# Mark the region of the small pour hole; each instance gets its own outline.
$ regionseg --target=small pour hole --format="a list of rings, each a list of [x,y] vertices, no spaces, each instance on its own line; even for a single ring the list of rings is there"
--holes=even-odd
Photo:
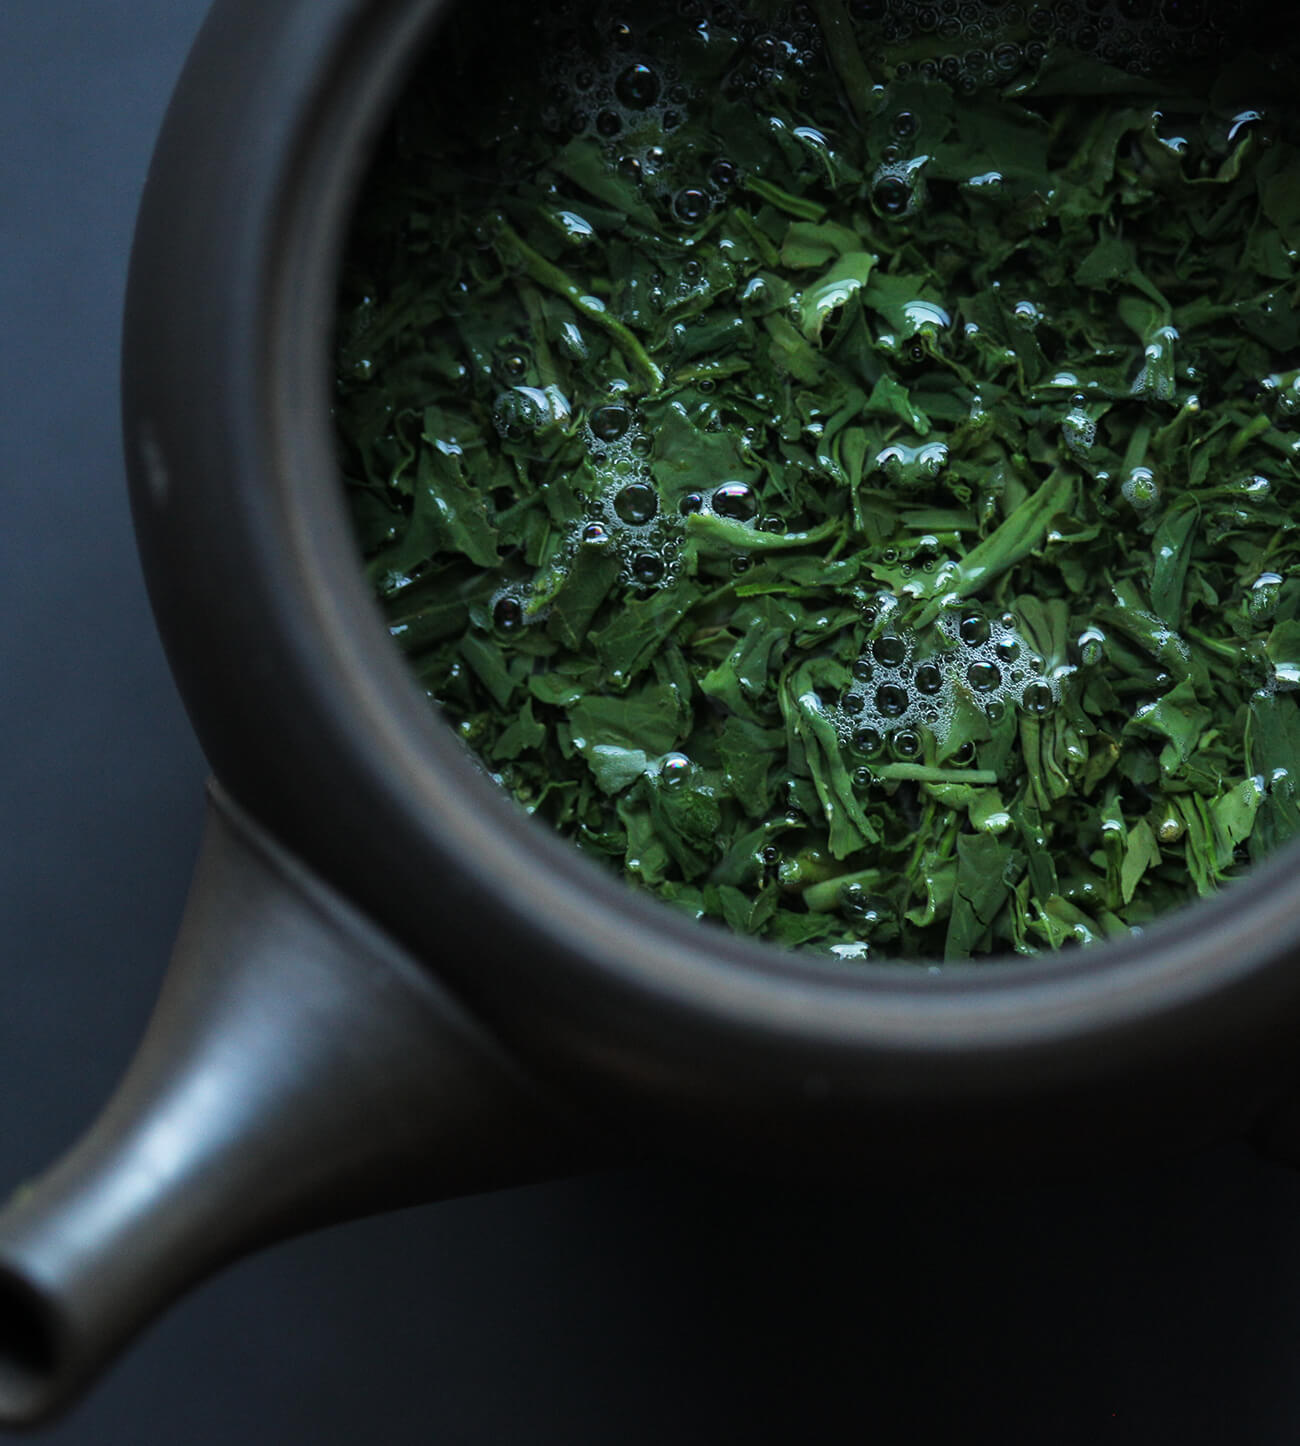
[[[54,1323],[47,1303],[36,1290],[20,1278],[0,1270],[0,1423],[25,1424],[42,1418],[62,1402],[63,1394],[57,1379],[60,1369],[60,1354]]]

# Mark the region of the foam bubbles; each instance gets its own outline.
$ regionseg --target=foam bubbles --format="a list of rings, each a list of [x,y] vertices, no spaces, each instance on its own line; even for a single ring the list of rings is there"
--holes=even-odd
[[[1253,581],[1246,595],[1246,612],[1253,622],[1265,622],[1272,618],[1278,604],[1283,580],[1281,575],[1271,572],[1263,572]]]
[[[855,753],[871,759],[887,749],[897,758],[919,757],[927,733],[942,746],[951,730],[960,698],[977,704],[995,721],[1010,705],[1033,717],[1045,716],[1056,706],[1068,667],[1046,672],[1046,664],[1019,632],[1014,614],[991,618],[975,605],[948,609],[924,643],[910,632],[891,628],[888,620],[899,604],[891,594],[878,598],[878,618],[886,629],[852,665],[854,684],[840,701],[835,716],[840,737]]]
[[[544,388],[528,386],[513,386],[497,396],[493,409],[493,423],[499,435],[505,440],[516,441],[541,434],[565,423],[570,415],[570,404],[559,388],[552,385]]]
[[[1121,484],[1121,494],[1126,502],[1140,515],[1150,512],[1158,505],[1160,498],[1160,486],[1153,470],[1145,466],[1134,466],[1127,474]]]
[[[1071,399],[1070,408],[1062,423],[1062,439],[1069,450],[1077,456],[1085,458],[1095,445],[1097,437],[1097,424],[1089,415],[1086,409],[1086,398],[1081,394],[1075,394]]]
[[[689,98],[666,56],[638,52],[638,36],[630,25],[620,20],[611,27],[612,46],[599,46],[593,54],[571,48],[558,49],[548,57],[547,80],[551,99],[542,123],[576,137],[593,136],[606,148],[609,161],[631,179],[650,178],[663,167],[666,157],[664,146],[668,133],[681,124]]]
[[[873,0],[850,0],[849,11],[863,46],[885,47],[908,56],[895,64],[895,76],[943,81],[964,95],[981,88],[1000,86],[1060,46],[1142,75],[1169,65],[1172,60],[1211,55],[1222,45],[1235,12],[1232,7],[1209,6],[1202,0],[1048,0]],[[1256,120],[1256,112],[1242,112],[1233,121],[1239,131]]]

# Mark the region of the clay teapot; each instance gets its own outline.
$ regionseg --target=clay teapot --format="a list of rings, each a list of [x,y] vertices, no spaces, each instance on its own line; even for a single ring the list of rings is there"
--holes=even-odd
[[[916,970],[809,962],[696,926],[629,892],[524,817],[485,781],[412,683],[363,584],[335,470],[327,381],[335,279],[349,214],[373,142],[420,46],[436,41],[442,0],[218,0],[167,115],[141,213],[127,308],[124,426],[140,546],[159,626],[213,774],[205,841],[169,976],[138,1058],[89,1135],[0,1215],[0,1420],[29,1423],[64,1405],[157,1311],[223,1264],[288,1234],[359,1214],[655,1152],[768,1171],[929,1176],[995,1170],[1056,1171],[1172,1151],[1251,1131],[1289,1153],[1300,986],[1300,901],[1291,849],[1230,890],[1136,937],[1060,958]]]

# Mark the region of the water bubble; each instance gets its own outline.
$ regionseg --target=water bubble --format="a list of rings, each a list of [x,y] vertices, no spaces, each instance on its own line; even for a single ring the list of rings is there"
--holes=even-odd
[[[920,692],[926,695],[935,695],[941,691],[943,684],[943,676],[939,668],[933,663],[927,662],[919,665],[916,670],[915,677],[915,685]]]
[[[838,901],[841,912],[864,921],[874,922],[880,917],[876,906],[880,901],[871,895],[858,883],[847,883],[840,888]]]
[[[528,358],[519,353],[513,353],[506,356],[502,362],[502,368],[508,377],[516,380],[522,378],[528,371]]]
[[[716,186],[724,189],[729,188],[735,184],[738,178],[738,170],[735,164],[726,158],[718,158],[713,162],[708,173],[710,181]]]
[[[1185,826],[1180,816],[1169,812],[1158,824],[1155,832],[1158,842],[1165,845],[1173,845],[1180,841],[1185,831]]]
[[[582,542],[589,545],[601,545],[609,541],[610,535],[605,525],[599,522],[590,522],[584,526],[580,534]]]
[[[660,84],[657,74],[645,63],[634,63],[621,72],[615,82],[615,92],[620,102],[631,110],[646,110],[657,100],[660,90]]]
[[[621,129],[621,120],[616,112],[606,110],[599,113],[596,122],[596,128],[600,135],[609,138],[618,134]]]
[[[688,187],[678,192],[674,199],[673,208],[678,219],[687,225],[694,225],[703,221],[708,215],[711,208],[711,200],[706,192],[694,187]]]
[[[985,704],[985,712],[986,716],[990,721],[997,722],[1002,720],[1005,715],[1005,705],[998,699],[992,699]]]
[[[869,788],[874,783],[874,775],[870,767],[860,766],[853,772],[853,781],[856,788],[863,789]]]
[[[517,385],[498,395],[493,408],[493,423],[499,435],[505,440],[516,440],[545,430],[568,416],[568,401],[553,387],[545,389]]]
[[[992,56],[994,66],[1002,75],[1009,75],[1019,67],[1022,61],[1022,55],[1019,47],[1013,43],[1007,42],[999,45],[994,49]]]
[[[853,747],[859,752],[867,756],[871,756],[879,752],[884,743],[880,733],[872,727],[864,726],[854,732],[852,740]]]
[[[1002,680],[1001,672],[995,664],[985,661],[978,661],[969,666],[966,673],[967,680],[975,691],[981,693],[989,693],[1000,687]]]
[[[872,193],[873,201],[879,211],[886,215],[895,216],[900,215],[906,211],[911,201],[911,189],[902,178],[895,176],[884,176],[876,183]]]
[[[648,457],[652,449],[651,439],[644,435],[637,435],[631,439],[629,446],[633,454],[641,458]]]
[[[852,666],[852,673],[855,679],[861,682],[870,682],[874,675],[874,668],[868,660],[859,657]]]
[[[1021,706],[1028,713],[1034,716],[1042,716],[1050,712],[1056,702],[1051,687],[1043,682],[1033,682],[1026,687],[1021,697]]]
[[[892,749],[897,756],[904,759],[912,759],[920,755],[922,748],[922,741],[920,736],[914,729],[901,729],[894,733],[890,741]]]
[[[1080,662],[1085,666],[1095,666],[1102,661],[1104,654],[1105,635],[1099,628],[1089,627],[1082,632],[1076,641]]]
[[[755,276],[746,285],[740,297],[741,304],[749,309],[756,309],[767,304],[770,294],[770,288],[766,280],[761,276]]]
[[[855,712],[861,709],[864,700],[861,694],[854,692],[847,692],[843,698],[841,705],[846,711]]]
[[[876,661],[887,667],[897,667],[905,661],[908,652],[906,640],[896,635],[887,635],[876,640],[872,649]]]
[[[512,633],[523,627],[525,620],[523,608],[517,598],[508,595],[499,598],[494,607],[492,617],[495,625],[501,632]]]
[[[617,164],[617,170],[624,178],[635,181],[640,179],[642,174],[642,166],[640,161],[637,157],[628,155],[620,158]]]
[[[892,718],[901,717],[907,710],[910,704],[910,699],[906,690],[897,684],[887,683],[877,688],[874,700],[875,708],[883,717]]]
[[[659,500],[654,488],[645,483],[633,482],[616,493],[613,503],[615,512],[621,521],[631,526],[642,526],[651,521],[659,512]]]
[[[653,586],[663,579],[665,571],[665,562],[657,554],[647,552],[637,554],[632,558],[630,569],[633,580],[643,586]]]
[[[748,571],[752,564],[752,559],[747,554],[738,554],[732,558],[730,566],[733,574],[738,575]]]
[[[589,422],[591,432],[598,440],[609,443],[616,441],[627,432],[631,419],[628,409],[619,405],[606,405],[593,410]]]
[[[758,519],[757,530],[771,534],[780,534],[784,532],[785,526],[781,518],[773,515],[766,515]]]
[[[860,926],[873,927],[886,920],[892,915],[893,909],[888,899],[881,896],[868,894],[863,891],[855,891],[856,886],[848,886],[849,900],[842,899],[842,907],[857,920]]]
[[[679,504],[679,510],[683,516],[701,511],[704,505],[704,499],[701,493],[693,492],[682,497]]]
[[[747,522],[754,518],[758,509],[758,502],[752,488],[746,482],[726,482],[714,491],[710,500],[711,508],[718,516],[736,521]]]
[[[996,655],[1001,662],[1008,664],[1012,664],[1019,658],[1021,650],[1020,642],[1013,638],[1003,638],[996,643],[994,650]]]
[[[961,767],[967,766],[975,760],[976,750],[973,742],[967,740],[960,745],[952,755],[951,762],[955,765]]]
[[[692,763],[688,755],[680,752],[670,752],[661,759],[659,766],[659,775],[662,782],[670,786],[682,783],[692,770]]]
[[[1270,572],[1265,572],[1255,579],[1246,598],[1246,607],[1248,615],[1253,621],[1265,621],[1271,618],[1276,609],[1283,580],[1280,575]]]
[[[937,442],[924,443],[916,447],[894,441],[881,450],[874,459],[874,466],[881,470],[892,484],[903,487],[924,485],[936,479],[947,465],[949,454],[947,445]]]
[[[901,111],[893,118],[893,133],[901,139],[907,139],[913,137],[919,128],[916,116],[911,111]]]
[[[962,642],[972,647],[981,646],[989,640],[991,630],[988,620],[982,613],[972,612],[963,616],[959,623],[958,634]]]

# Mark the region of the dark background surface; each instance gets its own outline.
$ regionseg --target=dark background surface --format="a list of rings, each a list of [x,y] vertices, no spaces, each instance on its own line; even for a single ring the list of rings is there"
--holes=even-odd
[[[1233,1144],[1193,1160],[1067,1185],[901,1194],[884,1180],[869,1196],[703,1181],[664,1167],[600,1176],[415,1210],[324,1233],[233,1268],[157,1325],[83,1407],[40,1438],[58,1446],[411,1443],[533,1443],[990,1442],[1059,1446],[1100,1442],[1293,1446],[1300,1437],[1300,1179]],[[117,409],[118,320],[133,214],[166,99],[205,7],[204,0],[5,0],[0,7],[0,582],[0,940],[0,1192],[37,1171],[84,1126],[125,1063],[149,1010],[180,910],[198,833],[204,770],[156,643],[134,556],[122,477]]]

